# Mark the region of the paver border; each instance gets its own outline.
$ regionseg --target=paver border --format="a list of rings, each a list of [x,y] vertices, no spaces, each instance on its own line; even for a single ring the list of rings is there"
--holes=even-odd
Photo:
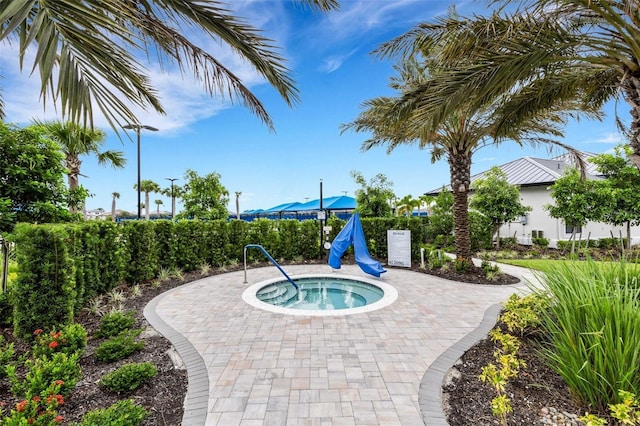
[[[442,408],[442,384],[446,375],[453,365],[461,358],[463,354],[478,342],[487,336],[488,332],[494,327],[497,321],[502,305],[498,303],[491,306],[487,309],[481,322],[474,330],[459,340],[438,357],[429,367],[423,376],[419,389],[419,405],[423,420],[425,425],[432,426],[449,426],[444,412]]]
[[[209,390],[209,382],[208,373],[203,359],[193,346],[183,335],[172,328],[157,314],[156,307],[162,299],[181,287],[177,287],[160,294],[150,301],[143,310],[143,314],[151,326],[169,340],[176,350],[184,363],[188,376],[187,393],[184,402],[184,411],[181,426],[200,426],[205,424],[208,412]]]

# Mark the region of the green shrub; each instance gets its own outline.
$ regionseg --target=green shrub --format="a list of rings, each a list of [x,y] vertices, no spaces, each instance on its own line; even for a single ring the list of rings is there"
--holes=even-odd
[[[95,334],[96,337],[111,337],[116,336],[123,332],[123,331],[131,329],[135,324],[136,320],[134,311],[123,312],[115,311],[105,315],[101,318],[100,325]]]
[[[4,337],[0,334],[0,378],[5,377],[6,375],[6,368],[13,359],[15,354],[14,345],[13,343],[5,343]]]
[[[8,297],[8,292],[0,292],[0,326],[6,326],[10,325],[13,321],[13,306]]]
[[[96,349],[95,353],[98,360],[105,363],[111,362],[122,359],[137,351],[141,350],[144,346],[144,342],[135,340],[135,338],[142,330],[136,330],[134,331],[124,332],[117,336],[111,338],[99,345]]]
[[[35,341],[32,351],[34,357],[50,356],[56,353],[64,353],[71,355],[78,353],[81,357],[87,344],[87,332],[81,324],[74,323],[62,327],[59,331],[55,330],[47,333],[40,329],[34,331]]]
[[[123,236],[125,239],[125,247],[127,248],[125,273],[124,277],[126,281],[131,284],[136,284],[153,280],[159,271],[158,245],[155,239],[154,225],[152,221],[126,221],[123,227]]]
[[[509,332],[518,331],[522,337],[527,332],[533,331],[539,327],[542,323],[542,318],[545,311],[549,305],[549,298],[542,294],[538,293],[533,293],[521,298],[516,294],[512,294],[508,300],[504,305],[504,310],[499,319],[505,324]]]
[[[135,404],[132,400],[128,399],[117,402],[108,408],[91,411],[84,415],[80,424],[75,426],[137,426],[141,424],[148,415],[147,411],[142,407]]]
[[[532,244],[537,247],[546,248],[549,246],[549,239],[543,237],[539,237],[537,238],[533,238],[532,240]]]
[[[49,357],[30,359],[25,362],[24,366],[27,370],[26,375],[22,381],[16,372],[15,366],[10,365],[6,369],[11,385],[11,391],[13,395],[30,398],[32,396],[41,395],[53,385],[57,384],[60,386],[59,393],[65,396],[71,391],[81,376],[81,372],[78,353],[69,356],[65,353],[56,353]]]
[[[0,419],[0,423],[4,426],[21,426],[25,425],[44,426],[49,426],[63,422],[63,416],[59,415],[57,411],[60,405],[64,404],[64,397],[60,394],[61,382],[58,381],[51,384],[43,393],[35,395],[30,395],[26,398],[16,403],[16,408],[11,410],[10,414],[6,417]]]
[[[640,334],[637,329],[640,319],[640,290],[637,283],[640,278],[640,267],[622,262],[613,266],[603,266],[591,261],[565,264],[545,274],[543,282],[552,297],[552,302],[543,317],[543,326],[549,341],[543,352],[551,367],[563,377],[574,394],[586,405],[598,410],[605,411],[609,404],[619,402],[618,390],[640,394],[640,366],[637,349],[640,345]]]
[[[518,241],[517,238],[513,237],[502,237],[504,238],[500,238],[500,245],[501,249],[507,249],[512,248],[518,245]]]
[[[15,229],[16,253],[19,272],[17,279],[12,285],[10,297],[14,307],[14,335],[26,338],[37,328],[48,329],[73,321],[76,298],[74,262],[70,252],[68,229],[63,225],[46,225],[18,224]]]
[[[130,364],[126,364],[114,371],[102,377],[100,381],[101,385],[113,392],[120,393],[134,390],[144,383],[157,375],[157,370],[155,366],[149,362],[144,363]]]

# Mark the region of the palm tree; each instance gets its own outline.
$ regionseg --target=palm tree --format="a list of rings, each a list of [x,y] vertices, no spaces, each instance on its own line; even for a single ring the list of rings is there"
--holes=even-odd
[[[390,86],[398,92],[397,97],[380,97],[364,102],[365,109],[357,119],[342,128],[370,132],[372,136],[362,144],[362,151],[386,144],[388,153],[400,145],[417,143],[420,149],[430,149],[432,163],[445,157],[449,163],[454,206],[455,247],[457,260],[468,262],[471,257],[471,247],[468,212],[468,197],[473,153],[485,146],[499,144],[509,140],[520,144],[555,143],[569,149],[569,147],[538,135],[561,136],[559,125],[565,122],[567,115],[561,108],[540,108],[535,113],[515,119],[511,115],[512,110],[516,109],[532,95],[529,85],[516,89],[509,94],[486,99],[484,105],[461,104],[457,109],[450,111],[443,120],[433,116],[433,112],[423,109],[417,100],[427,97],[422,89],[437,85],[447,63],[441,59],[450,40],[456,34],[446,29],[432,35],[431,43],[423,43],[424,50],[410,50],[395,67],[399,75],[392,78]],[[394,40],[380,49],[393,53],[405,47]],[[571,111],[580,110],[578,105],[567,103],[564,107]]]
[[[160,215],[160,206],[163,205],[163,201],[159,199],[157,199],[153,202],[156,204],[157,208],[157,213],[156,211],[158,218]]]
[[[120,194],[117,192],[113,192],[112,195],[113,196],[112,200],[111,211],[111,215],[112,221],[115,221],[116,217],[116,199],[120,198]]]
[[[47,122],[42,122],[36,121],[35,124],[42,127],[47,135],[56,142],[57,142],[65,156],[65,166],[68,170],[68,180],[69,190],[72,194],[78,191],[79,187],[79,179],[82,161],[81,156],[93,155],[97,158],[98,164],[103,165],[109,164],[115,168],[122,168],[127,163],[122,152],[112,150],[100,151],[100,149],[105,142],[106,135],[102,130],[86,128],[72,122],[51,121]],[[77,211],[77,206],[71,204],[69,210],[73,213]]]
[[[151,180],[142,180],[140,184],[140,191],[145,192],[145,200],[143,206],[140,206],[145,208],[145,219],[149,221],[150,215],[150,202],[149,204],[150,193],[152,192],[156,193],[161,191],[160,186],[156,183]],[[134,184],[134,189],[138,190],[137,184]]]
[[[397,205],[396,212],[398,216],[406,215],[410,217],[413,215],[413,210],[417,207],[419,208],[420,204],[419,200],[413,198],[412,195],[408,195],[399,200]]]
[[[127,0],[113,0],[106,2],[75,2],[71,9],[66,2],[42,2],[15,0],[0,0],[0,41],[13,38],[17,42],[21,66],[27,51],[37,51],[32,69],[40,74],[42,94],[51,93],[60,103],[57,108],[72,122],[92,122],[94,104],[105,114],[115,129],[125,123],[137,122],[135,115],[122,98],[146,110],[150,107],[159,112],[164,112],[155,88],[151,86],[148,74],[136,58],[149,57],[155,52],[161,65],[173,61],[182,71],[191,70],[210,95],[222,95],[239,100],[271,128],[271,119],[261,103],[239,79],[213,55],[197,44],[198,40],[203,44],[214,40],[225,44],[246,61],[276,89],[287,104],[291,105],[298,100],[298,93],[281,56],[270,40],[261,35],[260,31],[231,14],[223,3],[188,0],[173,2],[158,0],[135,2]],[[305,3],[325,11],[338,8],[338,0],[304,0]]]
[[[486,17],[480,16],[465,18],[449,16],[432,24],[421,24],[389,44],[379,53],[386,55],[397,49],[404,50],[427,48],[432,45],[434,32],[455,31],[457,37],[451,38],[443,57],[450,65],[441,75],[437,84],[415,90],[423,95],[412,99],[436,121],[441,123],[448,114],[463,105],[481,106],[484,101],[527,85],[536,85],[540,90],[518,109],[511,112],[514,117],[535,113],[536,109],[571,99],[579,99],[592,109],[601,109],[607,101],[625,99],[630,106],[631,122],[627,128],[618,117],[618,124],[630,141],[633,152],[629,157],[640,169],[640,46],[637,35],[640,31],[640,4],[636,1],[616,0],[525,0],[517,3],[522,6],[514,14],[498,13]],[[510,4],[512,0],[503,0],[501,6]],[[472,64],[459,61],[462,56]]]

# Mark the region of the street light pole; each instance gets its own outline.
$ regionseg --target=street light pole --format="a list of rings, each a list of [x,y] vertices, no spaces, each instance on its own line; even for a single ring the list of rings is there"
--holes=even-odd
[[[141,168],[140,145],[140,138],[141,130],[158,131],[158,129],[154,127],[146,125],[136,124],[126,124],[122,129],[133,130],[136,132],[137,138],[137,219],[140,220],[141,218]]]
[[[165,178],[165,179],[170,181],[171,183],[171,193],[172,205],[171,216],[172,220],[173,220],[175,213],[175,204],[174,185],[174,181],[179,180],[176,178]]]

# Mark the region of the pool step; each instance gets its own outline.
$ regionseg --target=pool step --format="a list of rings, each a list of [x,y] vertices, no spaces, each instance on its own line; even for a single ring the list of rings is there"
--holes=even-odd
[[[272,285],[274,286],[269,286],[262,289],[256,295],[258,299],[267,303],[277,306],[284,306],[294,300],[297,300],[298,296],[298,292],[292,285],[280,286]]]

